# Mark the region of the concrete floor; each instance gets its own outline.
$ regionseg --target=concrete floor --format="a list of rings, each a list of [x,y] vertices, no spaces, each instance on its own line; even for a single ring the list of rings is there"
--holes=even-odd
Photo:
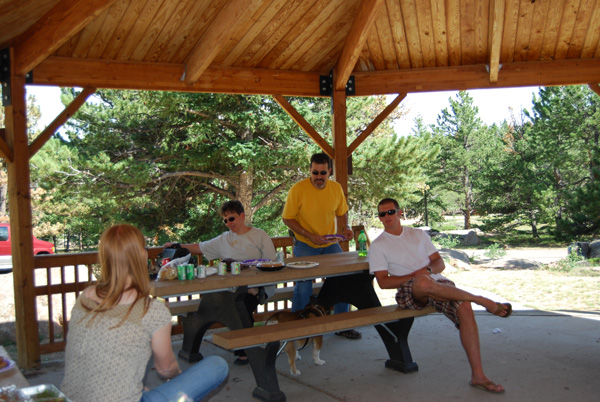
[[[290,401],[328,402],[333,401],[459,401],[463,402],[502,401],[560,402],[564,401],[597,402],[600,394],[600,311],[588,313],[550,312],[517,308],[509,319],[498,318],[481,311],[476,312],[480,333],[484,367],[489,378],[504,385],[507,391],[501,395],[493,395],[469,386],[470,371],[464,352],[459,342],[458,333],[447,318],[437,314],[416,319],[409,340],[413,358],[419,365],[419,372],[404,374],[384,368],[387,353],[375,329],[371,327],[359,329],[363,335],[362,340],[350,340],[333,335],[326,335],[321,357],[327,363],[319,367],[312,362],[310,349],[302,350],[298,367],[303,373],[296,377],[290,375],[286,357],[282,354],[277,361],[280,387]],[[210,401],[251,401],[255,383],[250,367],[231,365],[228,381],[218,394],[212,397]],[[53,384],[59,387],[63,377],[64,361],[45,362],[41,370],[26,372],[30,385]],[[234,355],[215,346],[207,339],[201,350],[204,355],[217,354],[233,364]],[[148,386],[153,387],[160,382],[150,367],[147,377]],[[181,346],[181,341],[172,344],[176,354]],[[186,362],[180,361],[183,370],[187,366]]]

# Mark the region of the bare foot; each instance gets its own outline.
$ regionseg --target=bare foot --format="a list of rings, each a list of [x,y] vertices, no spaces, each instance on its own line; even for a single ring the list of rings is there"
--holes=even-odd
[[[512,314],[512,305],[509,303],[495,303],[494,309],[486,308],[486,309],[489,313],[500,317],[507,318]]]
[[[505,391],[502,385],[498,384],[486,379],[486,380],[482,382],[478,382],[470,381],[471,382],[469,384],[473,387],[483,390],[487,392],[494,393],[499,394],[497,393],[502,393]]]

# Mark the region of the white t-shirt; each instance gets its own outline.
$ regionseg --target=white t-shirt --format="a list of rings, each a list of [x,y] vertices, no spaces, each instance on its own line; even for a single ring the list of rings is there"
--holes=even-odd
[[[220,258],[225,259],[229,258],[240,261],[255,259],[267,259],[276,260],[276,251],[272,241],[266,232],[253,226],[249,231],[241,235],[237,235],[231,231],[226,232],[210,240],[199,243],[200,249],[209,261]]]
[[[376,240],[372,242],[369,252],[369,258],[370,274],[379,271],[387,271],[392,276],[401,276],[408,275],[419,269],[427,266],[430,262],[429,256],[433,254],[437,251],[428,234],[422,230],[404,226],[401,235],[394,235],[384,231]],[[440,279],[445,278],[439,274],[430,275],[435,279]]]

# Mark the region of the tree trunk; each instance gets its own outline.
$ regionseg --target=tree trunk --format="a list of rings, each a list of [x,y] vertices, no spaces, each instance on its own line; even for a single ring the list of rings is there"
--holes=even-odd
[[[246,224],[251,226],[253,219],[253,215],[254,211],[252,207],[253,195],[253,190],[254,168],[252,164],[249,164],[247,168],[240,175],[239,186],[237,194],[238,199],[243,205],[246,217]],[[250,131],[245,131],[241,136],[243,141],[250,141],[253,137],[253,133]]]

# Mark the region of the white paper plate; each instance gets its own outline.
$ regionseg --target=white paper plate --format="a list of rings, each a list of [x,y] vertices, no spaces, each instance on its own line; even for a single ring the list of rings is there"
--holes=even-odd
[[[307,261],[297,261],[293,262],[289,262],[285,264],[291,268],[298,268],[300,269],[311,268],[315,267],[319,265],[319,263]]]
[[[8,361],[8,365],[3,368],[0,369],[0,373],[3,372],[7,371],[15,367],[16,363],[12,360],[5,357],[4,359],[7,363]]]

